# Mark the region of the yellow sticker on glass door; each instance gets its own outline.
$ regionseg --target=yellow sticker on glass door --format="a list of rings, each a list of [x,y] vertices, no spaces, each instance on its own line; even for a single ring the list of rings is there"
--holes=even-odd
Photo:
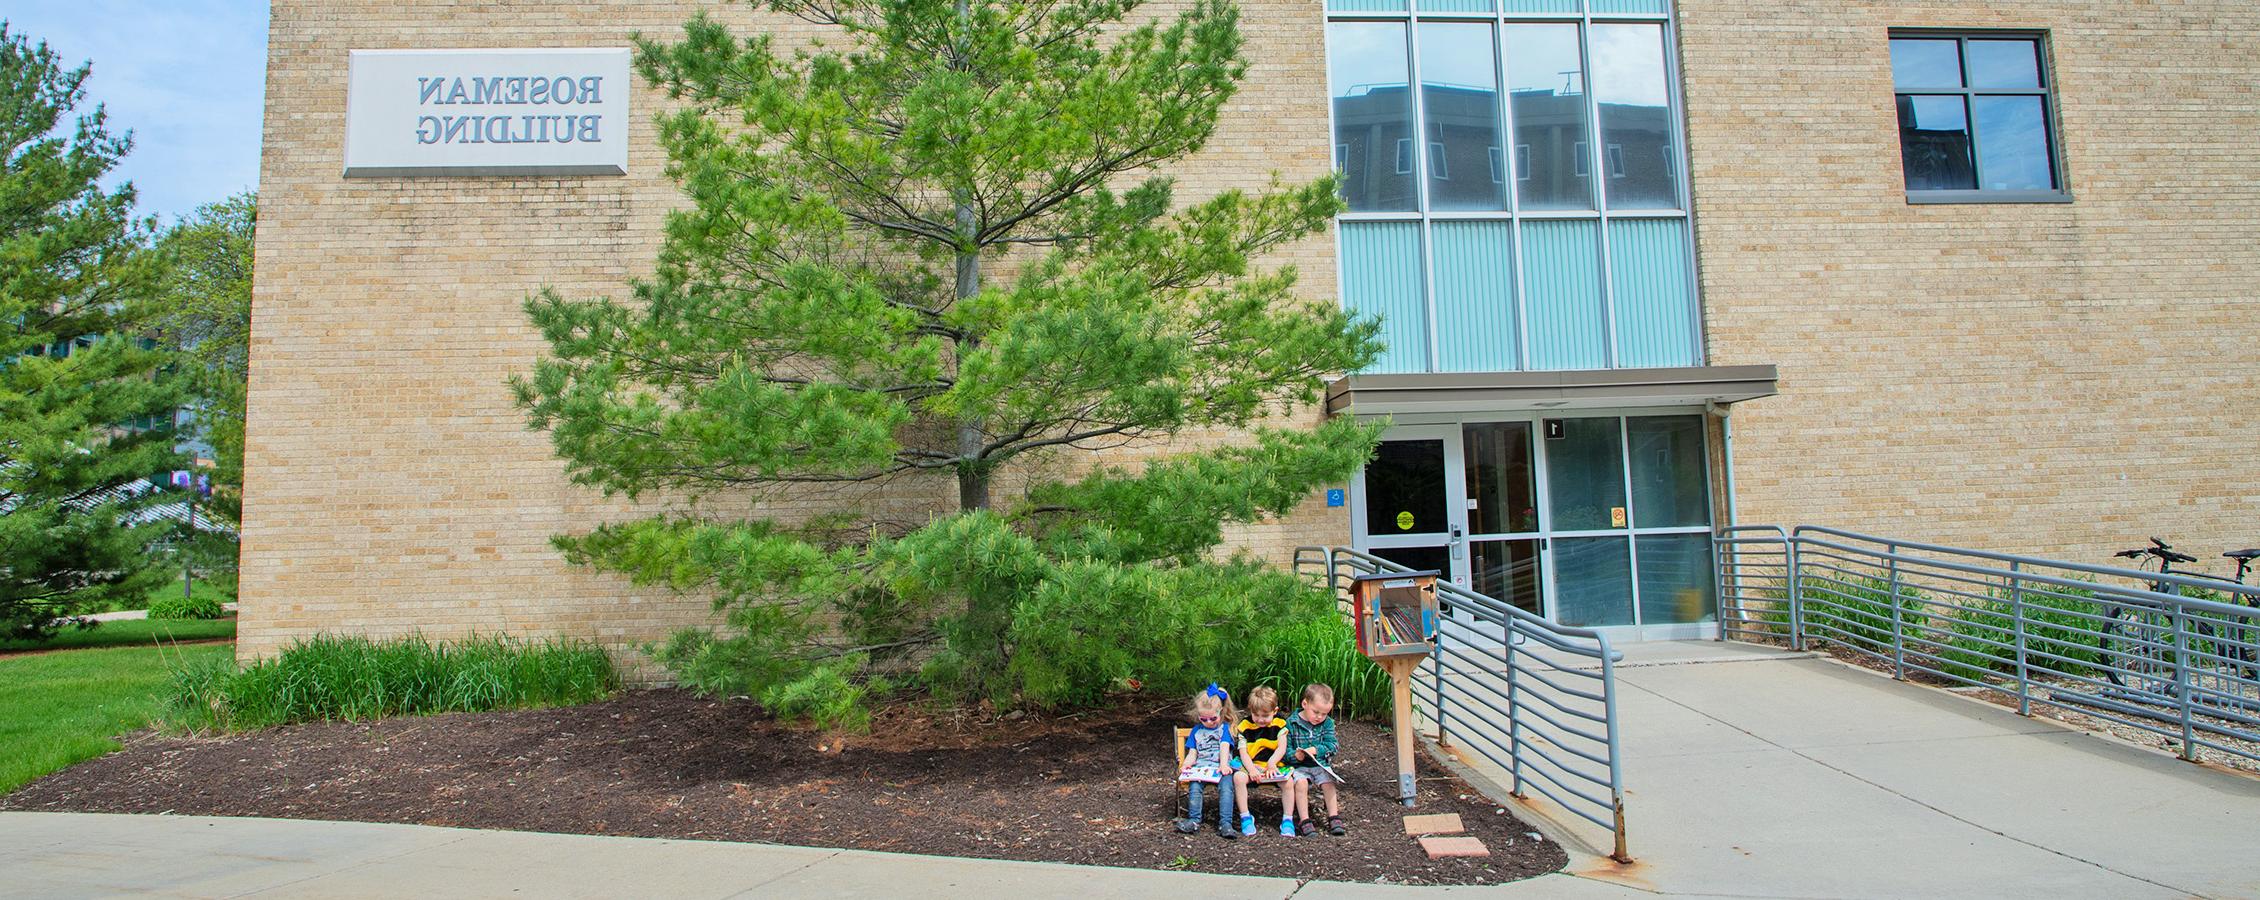
[[[1627,509],[1624,507],[1612,507],[1610,514],[1611,528],[1622,528],[1627,526]]]
[[[1395,521],[1400,530],[1408,531],[1411,530],[1415,523],[1415,516],[1409,511],[1402,511],[1396,515]]]

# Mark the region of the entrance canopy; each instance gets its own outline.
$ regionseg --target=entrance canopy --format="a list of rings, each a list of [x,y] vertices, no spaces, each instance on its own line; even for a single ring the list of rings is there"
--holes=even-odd
[[[1726,404],[1776,395],[1777,367],[1769,365],[1596,370],[1350,375],[1329,386],[1326,409],[1329,415],[1370,415],[1478,410],[1512,411],[1533,409],[1651,407],[1701,405],[1707,401]]]

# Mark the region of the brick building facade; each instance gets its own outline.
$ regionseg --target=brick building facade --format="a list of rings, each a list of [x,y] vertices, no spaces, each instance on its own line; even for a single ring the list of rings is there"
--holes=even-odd
[[[2194,548],[2246,547],[2259,494],[2238,470],[2256,433],[2238,403],[2260,384],[2260,321],[2245,306],[2260,269],[2259,8],[2217,0],[2132,6],[2067,0],[1961,4],[1615,0],[1422,0],[1418,14],[1384,0],[1287,3],[1243,2],[1250,71],[1209,149],[1177,171],[1182,197],[1347,169],[1373,187],[1333,232],[1286,252],[1308,293],[1388,315],[1391,358],[1337,387],[1329,412],[1395,417],[1394,451],[1334,509],[1317,495],[1293,516],[1234,534],[1234,545],[1283,563],[1296,544],[1353,542],[1439,567],[1551,615],[1665,635],[1702,632],[1701,534],[1720,522],[1823,523],[1917,539],[2094,561],[2153,532]],[[615,297],[652,266],[664,213],[682,201],[663,173],[651,118],[661,98],[638,91],[626,176],[343,177],[346,68],[355,48],[624,47],[632,33],[672,34],[699,3],[273,3],[247,452],[240,653],[255,657],[315,631],[573,633],[622,649],[713,617],[705,605],[564,565],[548,539],[631,510],[566,481],[544,434],[527,431],[504,383],[546,348],[519,308],[534,289]],[[2052,190],[1934,196],[1909,186],[1910,145],[1943,139],[1975,161],[1947,179],[2034,158],[2007,142],[2030,96],[2045,110],[2042,163],[2003,178],[2053,178]],[[2030,40],[2039,87],[1990,88],[1997,51]],[[1924,55],[1958,43],[1967,85],[1912,84]],[[953,483],[859,499],[915,515],[945,506]],[[809,26],[731,5],[715,14],[797,39]],[[1963,102],[1965,138],[1921,116]]]

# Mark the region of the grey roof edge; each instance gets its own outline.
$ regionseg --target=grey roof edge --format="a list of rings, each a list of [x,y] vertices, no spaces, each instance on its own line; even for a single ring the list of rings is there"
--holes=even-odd
[[[1560,399],[1654,398],[1662,394],[1695,398],[1725,397],[1731,403],[1778,394],[1778,368],[1768,364],[1752,365],[1592,370],[1348,375],[1334,380],[1327,388],[1326,408],[1329,413],[1343,413],[1360,395],[1377,400],[1417,401],[1427,405],[1466,401],[1470,408],[1507,403]]]

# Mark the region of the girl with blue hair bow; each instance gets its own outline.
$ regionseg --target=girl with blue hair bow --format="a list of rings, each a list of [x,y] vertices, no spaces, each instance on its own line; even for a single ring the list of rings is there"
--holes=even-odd
[[[1218,794],[1217,817],[1219,834],[1226,839],[1236,839],[1241,835],[1237,822],[1232,821],[1235,809],[1234,782],[1228,767],[1235,751],[1235,739],[1232,729],[1237,713],[1229,692],[1212,682],[1192,700],[1189,712],[1195,723],[1179,750],[1180,780],[1188,792],[1188,817],[1176,822],[1177,831],[1187,834],[1198,833],[1203,820],[1204,789],[1213,784]]]

